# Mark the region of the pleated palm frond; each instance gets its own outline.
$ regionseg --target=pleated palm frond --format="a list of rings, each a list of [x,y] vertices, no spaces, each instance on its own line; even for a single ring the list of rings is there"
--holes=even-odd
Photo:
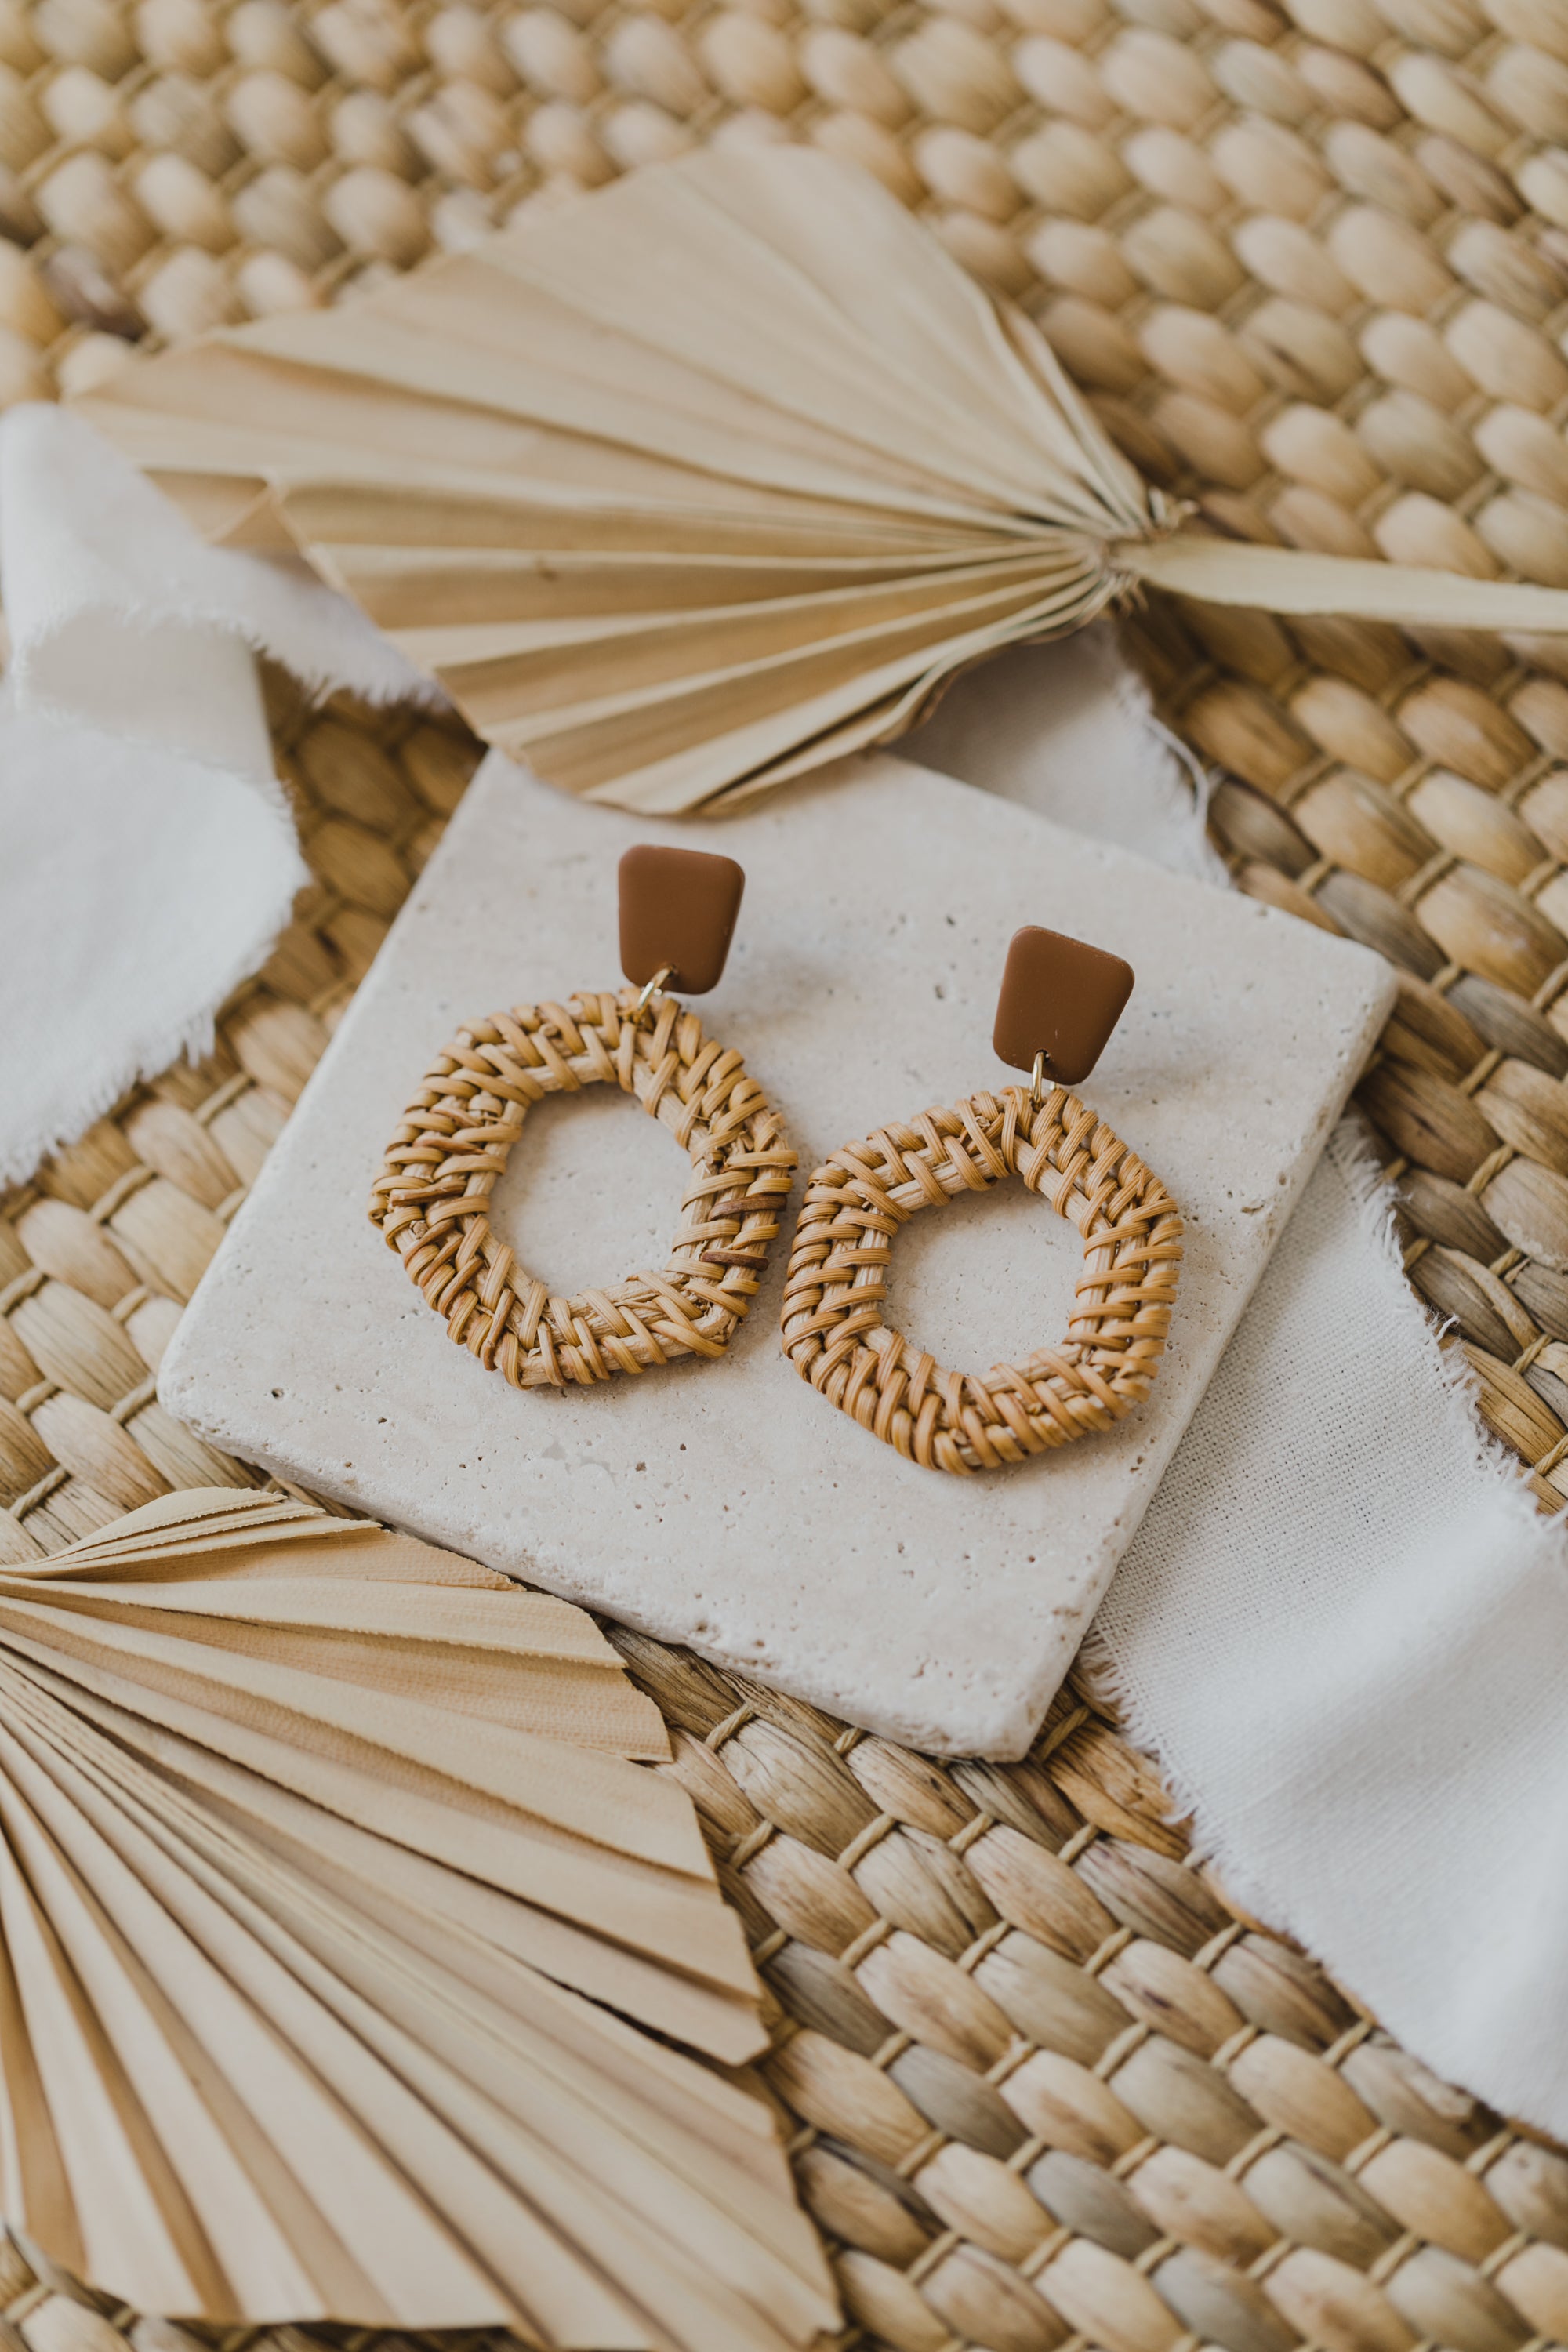
[[[1568,593],[1228,541],[1192,532],[1117,451],[1024,313],[993,300],[874,178],[806,148],[707,150],[645,171],[331,312],[269,319],[127,370],[80,409],[168,488],[208,531],[237,544],[297,546],[446,688],[479,734],[570,790],[647,812],[673,812],[745,795],[905,730],[954,673],[1009,643],[1066,633],[1145,583],[1228,604],[1453,626],[1568,630]]]
[[[273,1495],[208,1490],[168,1497],[35,1567],[0,1570],[0,2194],[5,2218],[67,2268],[145,2310],[226,2322],[329,2319],[412,2327],[508,2325],[535,2346],[781,2352],[835,2322],[819,2250],[795,2201],[768,2106],[661,2037],[736,2062],[763,2047],[755,1977],[682,1788],[634,1759],[668,1757],[664,1728],[589,1617],[454,1556]]]
[[[901,728],[952,669],[1012,639],[1076,625],[1112,593],[1103,543],[1148,530],[1159,511],[1020,313],[1001,311],[876,182],[807,151],[709,153],[650,172],[428,268],[339,312],[272,320],[131,370],[83,412],[198,508],[226,476],[255,497],[266,481],[294,540],[450,693],[480,733],[572,789],[651,811],[763,785]]]

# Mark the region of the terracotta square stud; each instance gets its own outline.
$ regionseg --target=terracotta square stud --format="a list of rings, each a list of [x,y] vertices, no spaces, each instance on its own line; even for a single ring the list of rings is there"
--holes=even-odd
[[[1046,1077],[1054,1085],[1076,1086],[1089,1076],[1110,1037],[1133,990],[1133,969],[1120,957],[1047,929],[1029,925],[1016,931],[1010,943],[992,1039],[997,1056],[1013,1066],[1032,1072],[1037,1053],[1046,1055]]]
[[[640,843],[626,850],[619,863],[620,952],[625,977],[636,986],[644,986],[668,967],[669,989],[683,994],[703,994],[716,986],[724,970],[744,887],[744,869],[731,856]]]

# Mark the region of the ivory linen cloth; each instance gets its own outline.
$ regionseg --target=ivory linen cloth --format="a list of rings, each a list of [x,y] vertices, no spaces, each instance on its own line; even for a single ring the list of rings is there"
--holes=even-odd
[[[1262,1915],[1295,1932],[1422,2057],[1504,2109],[1568,2135],[1568,1549],[1482,1430],[1403,1277],[1372,1172],[1352,1130],[1342,1129],[1314,1178],[1096,1621],[1140,1738],[1157,1756],[1232,1887]],[[262,960],[303,873],[285,802],[273,781],[249,647],[264,648],[310,680],[392,698],[418,681],[328,593],[259,558],[209,549],[77,420],[23,410],[0,427],[0,579],[16,648],[13,708],[0,720],[0,963],[7,1015],[0,1062],[0,1174],[16,1177],[205,1031],[227,988]],[[1089,633],[1057,647],[1019,651],[961,683],[908,753],[1189,871],[1213,871],[1180,766],[1153,731],[1108,638]]]
[[[1131,1736],[1151,1750],[1237,1898],[1300,1939],[1423,2060],[1508,2113],[1568,2137],[1568,1541],[1561,1521],[1542,1520],[1512,1460],[1489,1437],[1403,1275],[1386,1200],[1354,1121],[1337,1130],[1115,1577],[1093,1626],[1127,1706]],[[1156,740],[1108,635],[1094,631],[1055,647],[1023,649],[969,677],[902,751],[1191,872],[1212,860],[1169,746]]]
[[[265,958],[307,876],[273,761],[252,649],[266,650],[313,686],[352,685],[376,700],[429,693],[427,686],[354,609],[291,566],[207,547],[175,507],[84,424],[58,408],[27,404],[0,421],[0,591],[12,647],[0,717],[0,995],[5,1009],[0,1182],[23,1180],[49,1149],[78,1135],[134,1083],[210,1041],[213,1011]]]

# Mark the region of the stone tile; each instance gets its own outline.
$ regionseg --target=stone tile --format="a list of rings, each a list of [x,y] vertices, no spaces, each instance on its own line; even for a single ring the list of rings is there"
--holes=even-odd
[[[162,1400],[214,1442],[304,1485],[698,1650],[919,1748],[1010,1757],[1026,1747],[1199,1398],[1389,1005],[1393,976],[1374,956],[1276,912],[1063,831],[1026,809],[883,755],[712,829],[662,825],[564,799],[492,755],[412,895],[163,1360]],[[1128,956],[1140,976],[1131,1008],[1085,1095],[1165,1180],[1188,1221],[1187,1255],[1171,1345],[1150,1403],[1109,1435],[1020,1466],[963,1481],[909,1465],[815,1395],[780,1355],[776,1317],[792,1215],[750,1319],[725,1361],[679,1365],[589,1391],[516,1393],[451,1343],[364,1215],[369,1183],[425,1061],[461,1023],[504,1005],[616,985],[615,861],[637,839],[712,843],[742,861],[750,879],[729,973],[701,1007],[709,1030],[740,1050],[787,1118],[804,1169],[881,1123],[1005,1081],[988,1041],[1006,939],[1025,920],[1068,930]],[[574,1290],[660,1262],[675,1221],[684,1156],[622,1097],[597,1087],[535,1113],[496,1197],[494,1223],[553,1288]],[[1081,1254],[1075,1234],[1019,1185],[915,1220],[897,1242],[889,1314],[948,1361],[988,1364],[1060,1334]]]

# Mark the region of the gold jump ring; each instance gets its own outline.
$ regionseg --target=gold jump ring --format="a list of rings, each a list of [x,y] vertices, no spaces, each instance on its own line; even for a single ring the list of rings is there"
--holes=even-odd
[[[654,995],[661,992],[673,972],[673,967],[667,965],[660,968],[654,977],[645,984],[637,1000],[634,1013],[634,1024],[640,1024],[641,1017]]]

